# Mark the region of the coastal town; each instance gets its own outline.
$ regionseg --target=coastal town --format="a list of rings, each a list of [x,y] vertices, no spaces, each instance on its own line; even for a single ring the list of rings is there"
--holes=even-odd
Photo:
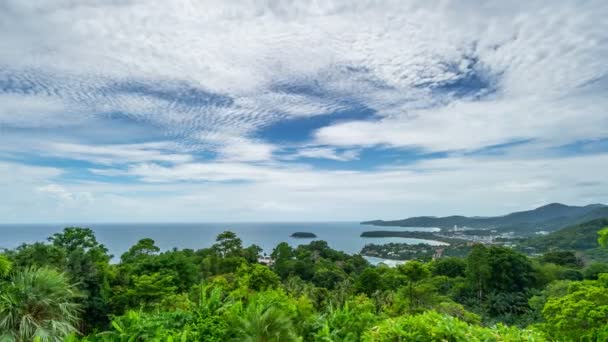
[[[360,236],[365,237],[399,237],[431,240],[442,243],[435,246],[427,243],[420,243],[416,244],[406,243],[368,244],[360,251],[361,255],[378,258],[394,260],[414,260],[425,261],[434,260],[446,256],[450,256],[461,257],[467,255],[471,248],[474,244],[497,245],[513,248],[517,247],[517,242],[523,238],[516,236],[514,232],[500,232],[495,229],[485,229],[462,227],[456,225],[452,228],[443,230],[436,232],[390,232],[388,231],[366,232]],[[533,253],[535,251],[531,250],[529,252]]]

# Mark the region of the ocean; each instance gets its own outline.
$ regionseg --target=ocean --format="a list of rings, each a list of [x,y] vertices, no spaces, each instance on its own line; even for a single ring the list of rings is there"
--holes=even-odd
[[[356,222],[341,222],[277,223],[272,223],[119,223],[69,224],[73,226],[88,227],[94,231],[98,241],[104,244],[114,256],[114,262],[126,251],[139,240],[143,238],[152,238],[163,251],[176,247],[180,249],[186,248],[197,249],[209,247],[214,243],[217,235],[224,231],[231,231],[237,234],[243,241],[244,246],[255,244],[261,247],[265,253],[270,254],[275,246],[281,242],[287,242],[294,247],[300,244],[306,244],[314,240],[326,240],[331,248],[352,254],[357,253],[367,244],[373,243],[378,244],[397,242],[413,244],[424,243],[439,245],[443,243],[436,241],[406,238],[363,238],[359,235],[365,231],[376,230],[417,231],[429,231],[429,228],[381,227],[361,225]],[[38,241],[45,241],[47,237],[70,225],[62,224],[0,224],[0,248],[14,248],[23,243],[30,243]],[[314,239],[290,238],[291,234],[298,231],[315,233],[318,237]],[[370,262],[375,263],[383,260],[369,257]]]

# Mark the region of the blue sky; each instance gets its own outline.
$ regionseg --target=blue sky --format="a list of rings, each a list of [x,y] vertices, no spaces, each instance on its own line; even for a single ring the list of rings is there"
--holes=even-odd
[[[320,1],[261,1],[245,4],[216,1],[6,1],[0,7],[0,186],[0,220],[4,222],[199,221],[300,221],[390,219],[418,215],[490,215],[525,209],[553,202],[576,204],[608,202],[608,184],[604,173],[608,166],[608,3],[601,1]]]

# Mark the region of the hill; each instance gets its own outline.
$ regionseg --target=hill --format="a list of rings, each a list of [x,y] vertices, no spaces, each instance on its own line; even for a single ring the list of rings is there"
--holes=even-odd
[[[425,227],[451,228],[455,226],[486,229],[496,229],[504,231],[514,231],[520,234],[528,235],[540,231],[555,231],[561,228],[595,219],[608,217],[608,206],[601,204],[592,204],[584,206],[570,206],[558,203],[552,203],[532,210],[515,212],[503,216],[487,217],[470,217],[457,215],[444,217],[423,216],[391,221],[378,220],[362,222],[361,224],[380,226]]]
[[[602,218],[571,226],[562,229],[547,235],[533,238],[528,241],[526,245],[537,248],[538,250],[543,251],[552,249],[571,250],[580,251],[598,248],[598,230],[608,226],[608,218]]]

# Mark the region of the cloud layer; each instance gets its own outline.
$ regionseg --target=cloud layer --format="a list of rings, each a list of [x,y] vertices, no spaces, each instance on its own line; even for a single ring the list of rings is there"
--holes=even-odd
[[[243,220],[287,219],[354,219],[462,212],[477,214],[524,208],[547,201],[568,201],[576,203],[608,201],[596,169],[606,168],[608,129],[608,24],[608,5],[601,1],[516,1],[507,3],[468,1],[258,1],[238,4],[222,1],[7,1],[0,4],[0,156],[2,175],[27,170],[9,189],[14,196],[0,200],[0,205],[9,220],[67,220],[75,216],[90,220],[222,220],[237,217]],[[25,200],[44,208],[34,218],[19,207]],[[164,206],[175,209],[175,215],[157,208]],[[62,211],[56,204],[69,203]]]

